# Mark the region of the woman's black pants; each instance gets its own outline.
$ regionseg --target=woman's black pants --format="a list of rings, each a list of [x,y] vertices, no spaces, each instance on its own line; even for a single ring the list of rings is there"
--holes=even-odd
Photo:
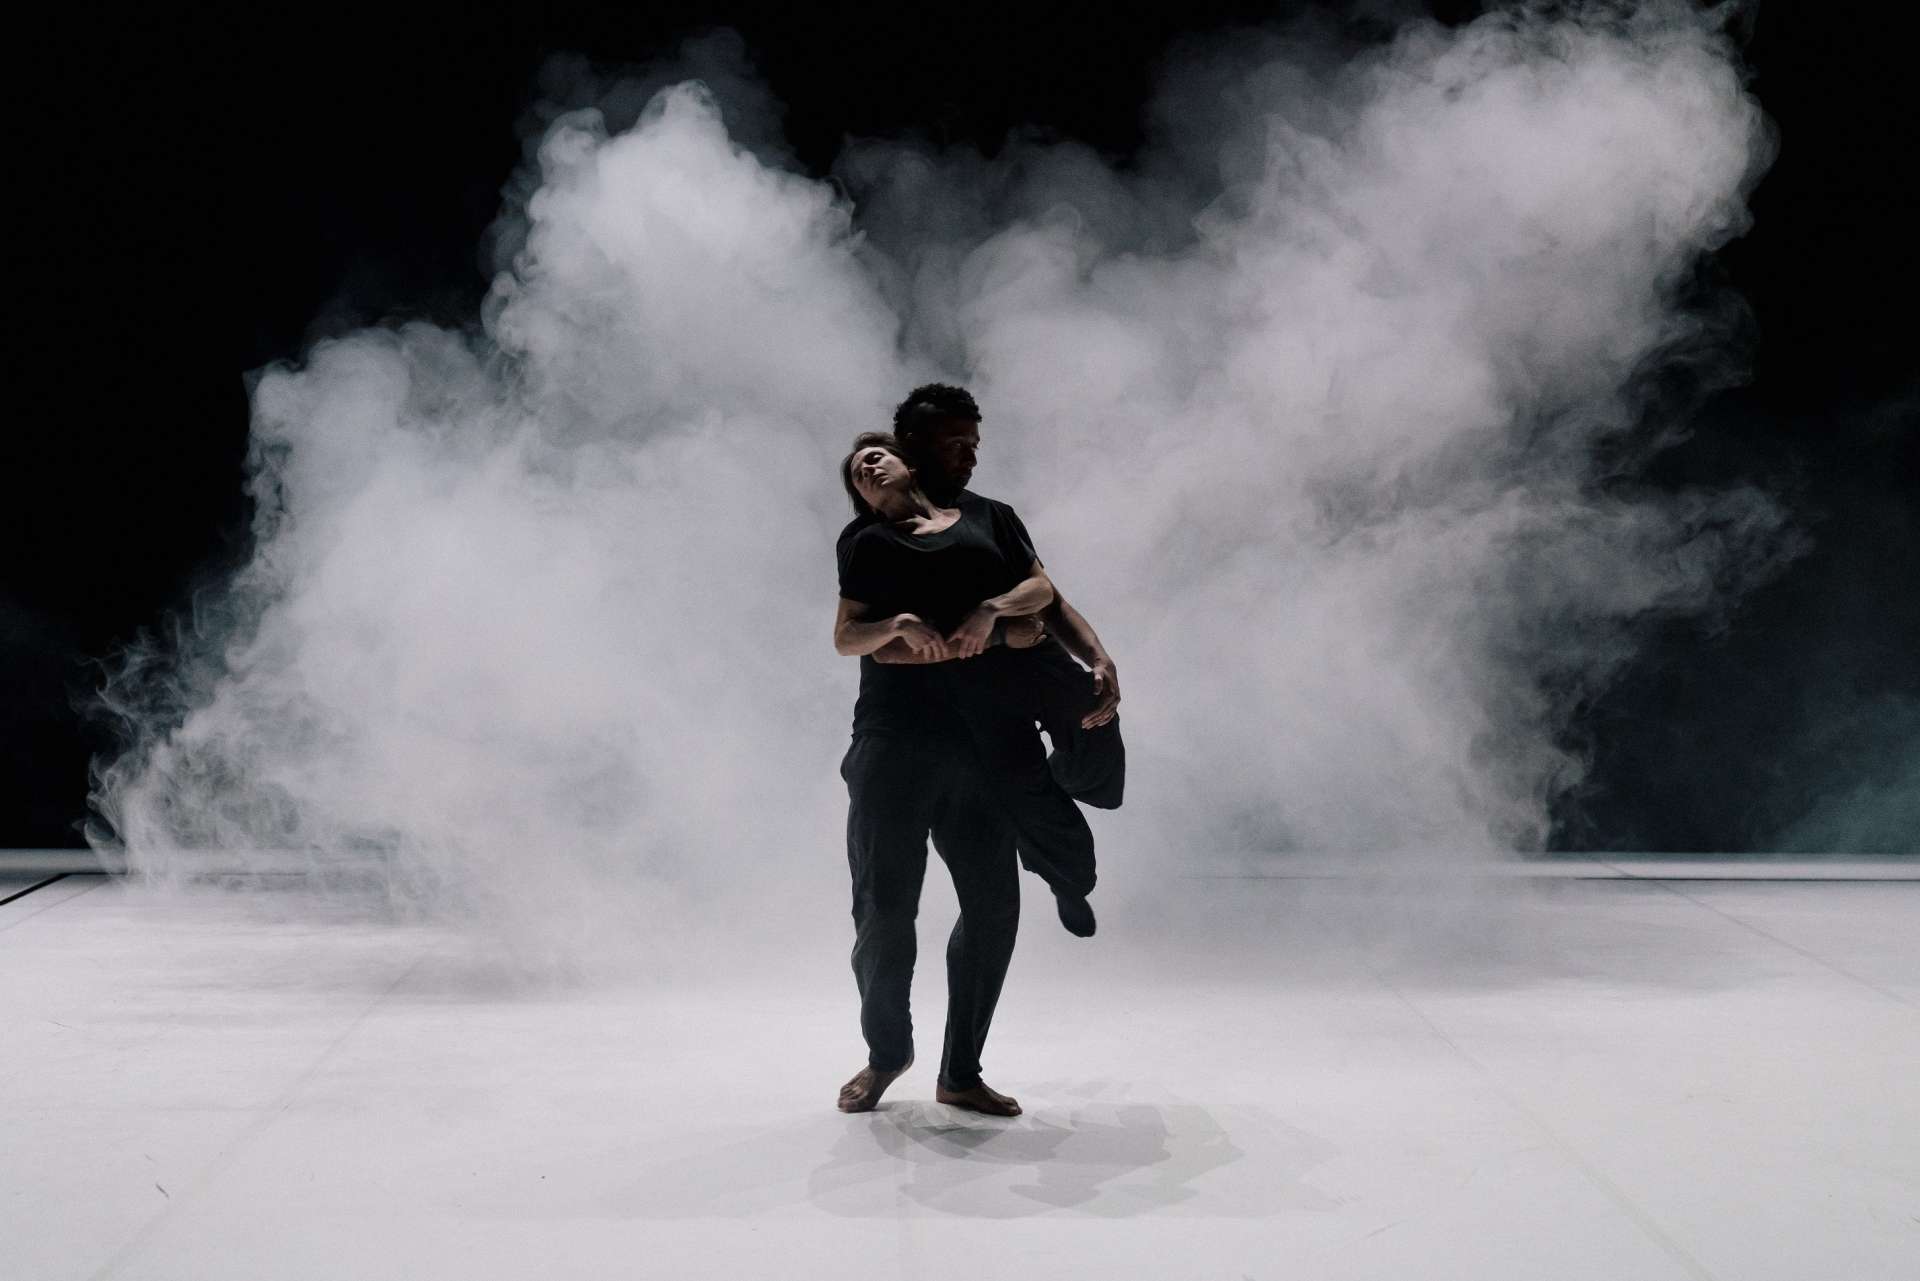
[[[909,994],[917,944],[915,922],[926,867],[928,835],[952,877],[961,911],[947,945],[948,1007],[939,1083],[961,1091],[980,1084],[980,1058],[1014,946],[1020,913],[1015,831],[989,787],[964,734],[901,737],[857,733],[840,767],[849,790],[848,845],[855,931],[852,964],[861,998],[861,1024],[872,1068],[890,1071],[904,1067],[914,1056]]]
[[[1097,878],[1094,837],[1077,803],[1111,809],[1122,804],[1126,759],[1117,719],[1093,731],[1080,728],[1080,720],[1094,703],[1092,676],[1054,640],[1026,650],[991,649],[972,659],[943,664],[936,669],[946,701],[965,728],[991,788],[1015,829],[1020,861],[1058,894],[1083,897],[1093,891]],[[1049,756],[1035,725],[1045,729],[1054,747]]]

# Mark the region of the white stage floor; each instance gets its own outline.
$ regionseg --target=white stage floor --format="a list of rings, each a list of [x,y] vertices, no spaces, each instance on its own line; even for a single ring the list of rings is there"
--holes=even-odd
[[[720,982],[526,988],[486,978],[461,942],[435,929],[280,913],[266,893],[158,897],[108,876],[69,876],[0,905],[0,1276],[23,1278],[274,1278],[1172,1278],[1909,1281],[1920,1274],[1920,882],[1810,879],[1835,869],[1768,866],[1772,881],[1726,879],[1728,866],[1633,863],[1630,877],[1596,864],[1383,890],[1380,878],[1187,879],[1137,891],[1090,944],[1067,938],[1034,893],[987,1055],[987,1078],[1028,1110],[1003,1122],[932,1104],[948,901],[931,897],[921,920],[920,1060],[874,1115],[836,1113],[834,1091],[861,1061],[844,918],[784,962]],[[46,878],[29,870],[0,885],[1,900]]]

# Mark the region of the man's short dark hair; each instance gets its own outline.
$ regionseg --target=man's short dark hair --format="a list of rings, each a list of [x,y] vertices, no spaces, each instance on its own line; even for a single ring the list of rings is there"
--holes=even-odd
[[[936,425],[949,420],[959,419],[978,423],[981,419],[979,408],[971,394],[961,387],[935,383],[916,387],[896,409],[893,417],[894,433],[904,444]]]

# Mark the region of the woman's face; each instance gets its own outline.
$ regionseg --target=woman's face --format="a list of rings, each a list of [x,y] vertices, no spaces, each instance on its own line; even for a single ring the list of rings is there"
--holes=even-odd
[[[856,490],[868,505],[877,509],[881,503],[881,496],[889,492],[903,492],[912,484],[912,472],[897,454],[882,446],[871,446],[857,452],[849,463],[850,477]]]

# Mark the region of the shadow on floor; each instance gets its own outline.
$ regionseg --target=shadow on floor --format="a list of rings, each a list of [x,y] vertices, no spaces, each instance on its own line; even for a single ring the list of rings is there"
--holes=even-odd
[[[1232,1217],[1265,1215],[1285,1206],[1321,1207],[1329,1203],[1301,1177],[1334,1153],[1331,1146],[1250,1107],[1210,1109],[1191,1104],[1069,1099],[1075,1087],[1044,1084],[1028,1091],[1027,1114],[1014,1119],[987,1117],[927,1101],[894,1102],[866,1116],[850,1118],[829,1159],[809,1176],[809,1199],[820,1209],[845,1216],[892,1216],[919,1211],[981,1218],[1009,1218],[1063,1211],[1114,1218],[1173,1211]],[[1238,1171],[1228,1169],[1246,1156],[1255,1147],[1261,1159]]]

